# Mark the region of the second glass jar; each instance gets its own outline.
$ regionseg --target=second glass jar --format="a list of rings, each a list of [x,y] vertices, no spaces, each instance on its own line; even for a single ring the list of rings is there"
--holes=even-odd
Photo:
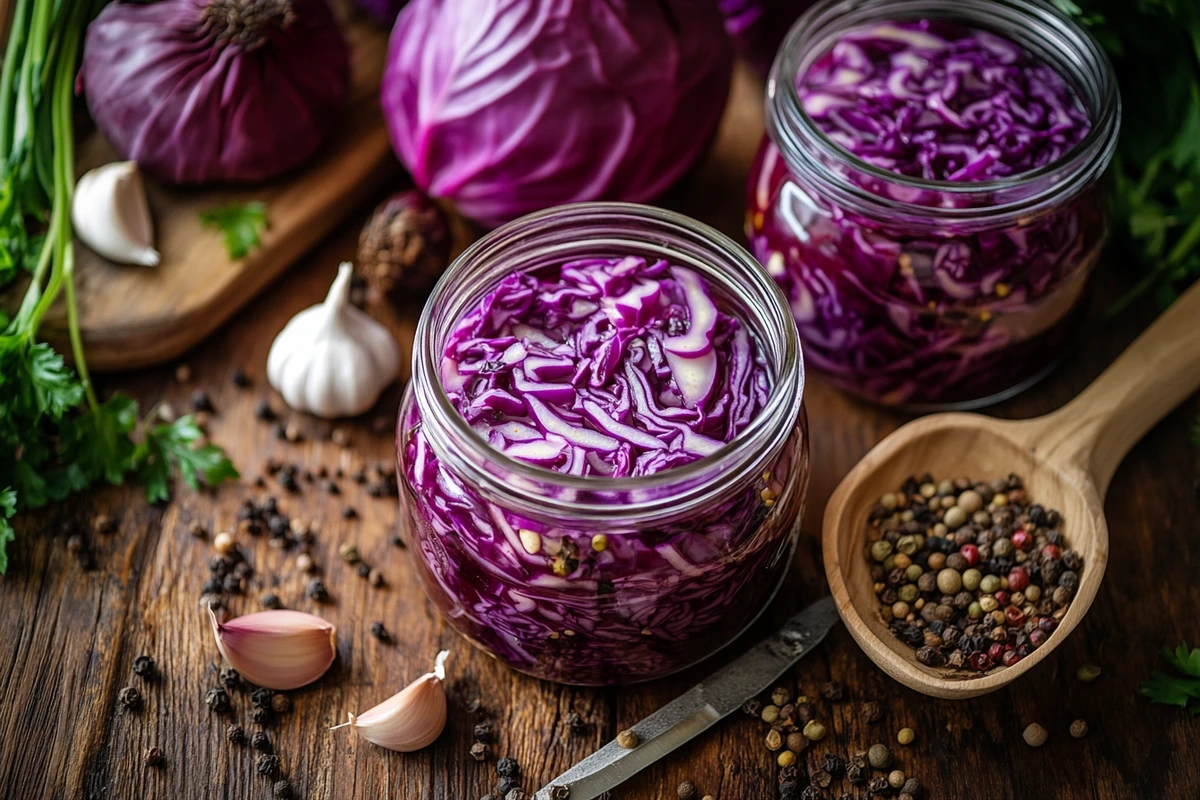
[[[877,402],[917,409],[978,407],[1028,387],[1053,367],[1081,318],[1085,283],[1108,237],[1108,211],[1102,176],[1115,148],[1120,106],[1111,66],[1094,40],[1074,23],[1038,0],[827,0],[813,7],[790,32],[773,66],[767,97],[768,130],[749,180],[746,228],[752,251],[787,293],[809,364],[844,389]],[[1016,176],[977,182],[926,180],[886,171],[851,154],[819,129],[803,108],[796,79],[848,32],[876,23],[932,18],[994,33],[1023,47],[1058,72],[1075,91],[1088,110],[1092,126],[1082,141],[1057,161]]]
[[[671,212],[636,205],[595,203],[555,209],[518,220],[489,234],[460,257],[435,290],[422,315],[415,342],[413,376],[400,409],[396,442],[402,511],[412,551],[428,594],[454,629],[493,656],[528,674],[559,682],[593,685],[628,683],[664,676],[706,657],[736,638],[766,607],[789,570],[809,478],[807,428],[802,406],[804,369],[795,328],[782,294],[746,251],[713,229]],[[573,259],[630,255],[665,261],[694,270],[708,283],[718,307],[747,324],[770,368],[771,390],[765,406],[740,434],[714,454],[693,463],[638,478],[577,477],[539,468],[494,450],[452,406],[438,376],[443,347],[456,322],[508,273],[545,270]]]

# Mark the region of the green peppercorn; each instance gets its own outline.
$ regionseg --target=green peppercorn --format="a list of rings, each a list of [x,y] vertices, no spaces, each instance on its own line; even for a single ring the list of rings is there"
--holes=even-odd
[[[779,717],[779,708],[774,705],[767,705],[762,709],[761,716],[763,721],[769,724],[775,723]]]
[[[915,583],[924,572],[923,568],[917,564],[911,564],[906,568],[905,573],[906,580]]]
[[[871,544],[871,558],[878,562],[884,562],[892,552],[893,546],[887,541],[882,539]]]
[[[978,589],[985,594],[992,594],[1000,590],[1001,586],[1000,577],[993,575],[985,575],[981,580]]]
[[[993,595],[985,594],[980,597],[978,601],[981,608],[984,613],[990,613],[998,609],[998,603]]]
[[[891,763],[892,758],[891,753],[886,745],[880,743],[871,746],[868,751],[868,760],[871,766],[876,769],[886,769]]]
[[[910,728],[905,727],[900,730],[897,735],[897,741],[902,745],[909,745],[915,740],[915,732]]]
[[[968,517],[967,513],[959,506],[956,505],[946,510],[943,521],[949,530],[957,530],[963,526],[967,521]]]
[[[1029,585],[1025,591],[1025,597],[1028,602],[1032,603],[1036,603],[1040,601],[1042,594],[1042,588],[1036,585]]]
[[[890,572],[896,568],[895,558],[895,554],[886,556],[882,563],[883,568],[886,572]]]
[[[1085,683],[1090,683],[1097,679],[1101,673],[1101,668],[1095,665],[1087,664],[1078,668],[1076,675],[1078,681]]]
[[[953,494],[955,490],[953,482],[948,479],[942,479],[937,485],[937,495],[941,496],[945,496]]]
[[[972,515],[981,510],[983,506],[983,500],[979,493],[973,490],[966,490],[959,495],[957,501],[958,506],[965,512]]]
[[[974,591],[979,588],[982,578],[982,573],[977,568],[970,568],[962,573],[962,587],[968,591]]]
[[[984,612],[980,603],[978,602],[972,602],[968,608],[968,616],[972,619],[979,619],[983,617]]]
[[[916,537],[913,535],[909,534],[900,537],[896,544],[896,548],[899,552],[908,556],[912,556],[920,549]]]
[[[961,575],[956,569],[945,568],[938,572],[937,579],[937,586],[939,591],[946,595],[953,595],[958,593],[962,587],[962,580]]]
[[[895,494],[890,492],[881,496],[880,503],[885,508],[889,510],[894,510],[897,506],[897,498]]]
[[[815,720],[810,720],[804,727],[802,732],[806,739],[810,741],[819,741],[825,738],[827,732],[825,726]]]
[[[796,754],[789,750],[784,750],[777,756],[777,762],[780,767],[788,767],[792,765],[796,762]]]
[[[910,604],[914,602],[919,596],[919,590],[915,584],[910,583],[904,585],[899,589],[898,594],[900,600]]]

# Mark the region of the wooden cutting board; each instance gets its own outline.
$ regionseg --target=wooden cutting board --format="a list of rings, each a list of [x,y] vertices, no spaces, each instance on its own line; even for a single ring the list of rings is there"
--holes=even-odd
[[[157,268],[118,266],[104,260],[77,241],[76,281],[82,334],[89,365],[92,370],[109,371],[140,367],[176,358],[210,334],[388,182],[397,179],[402,171],[393,154],[379,107],[378,90],[387,47],[387,33],[356,14],[343,20],[352,51],[352,88],[343,123],[310,162],[274,181],[252,187],[178,188],[146,178],[161,263]],[[201,228],[199,213],[225,204],[258,200],[265,202],[269,226],[259,247],[241,260],[230,260],[218,231]],[[94,132],[79,145],[78,173],[120,158],[104,137]],[[40,334],[68,353],[65,310],[61,303],[46,317]],[[15,304],[20,295],[0,299]]]

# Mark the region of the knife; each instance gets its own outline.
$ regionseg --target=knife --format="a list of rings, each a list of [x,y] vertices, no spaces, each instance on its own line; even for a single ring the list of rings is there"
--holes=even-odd
[[[829,595],[793,616],[779,631],[690,690],[632,727],[640,744],[628,750],[614,740],[566,771],[536,793],[534,800],[593,800],[692,739],[769,687],[791,666],[819,644],[839,618],[833,598]]]

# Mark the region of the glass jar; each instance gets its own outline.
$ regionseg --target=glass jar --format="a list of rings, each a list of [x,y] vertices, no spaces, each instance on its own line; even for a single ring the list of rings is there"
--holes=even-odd
[[[1036,0],[826,0],[814,6],[791,30],[773,65],[767,93],[767,132],[749,180],[746,228],[751,249],[787,293],[809,364],[846,390],[881,403],[918,409],[978,407],[1022,391],[1052,369],[1081,320],[1085,283],[1108,237],[1108,211],[1102,175],[1114,152],[1121,106],[1111,66],[1095,40],[1065,16]],[[995,33],[1022,46],[1059,73],[1088,109],[1092,127],[1082,140],[1055,162],[1011,177],[975,182],[928,180],[898,174],[863,161],[826,135],[804,110],[796,80],[844,34],[867,24],[931,18]]]
[[[443,276],[422,313],[414,344],[413,375],[398,413],[397,452],[402,515],[425,589],[451,626],[477,646],[520,671],[548,680],[587,685],[628,683],[660,677],[703,659],[736,638],[765,609],[789,569],[809,477],[808,445],[802,400],[804,371],[798,339],[782,293],[745,249],[711,228],[672,212],[633,204],[589,202],[530,215],[495,230],[466,251]],[[454,409],[438,377],[444,345],[455,324],[506,274],[550,268],[576,258],[631,255],[692,268],[708,281],[716,305],[748,324],[771,370],[772,392],[758,416],[735,438],[712,455],[689,464],[636,479],[567,476],[514,459],[492,448]]]

